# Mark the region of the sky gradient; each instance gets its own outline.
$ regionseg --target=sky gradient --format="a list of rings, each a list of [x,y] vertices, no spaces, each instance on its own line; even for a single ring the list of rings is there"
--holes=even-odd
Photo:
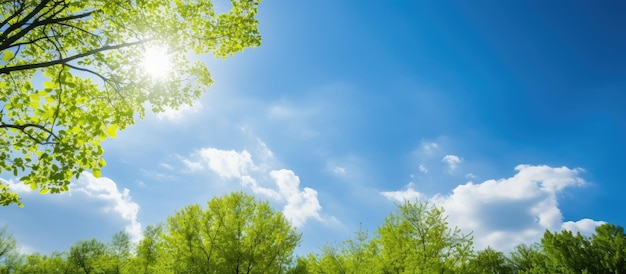
[[[474,233],[476,248],[492,247],[508,251],[514,244],[538,241],[545,230],[569,229],[589,234],[600,221],[625,226],[623,157],[626,153],[626,1],[408,1],[317,1],[265,1],[258,10],[263,44],[225,61],[204,57],[216,83],[193,106],[149,116],[105,143],[107,166],[99,180],[87,173],[74,183],[71,193],[44,196],[26,191],[19,183],[12,187],[21,191],[25,208],[3,207],[0,224],[7,224],[25,251],[67,250],[75,241],[93,238],[108,241],[115,232],[124,229],[139,240],[143,227],[165,221],[166,217],[192,203],[206,204],[211,197],[241,190],[267,200],[286,215],[304,236],[298,254],[317,250],[327,241],[343,241],[360,228],[374,232],[398,201],[415,198],[445,207],[451,224]],[[15,179],[4,173],[1,178],[15,184]]]

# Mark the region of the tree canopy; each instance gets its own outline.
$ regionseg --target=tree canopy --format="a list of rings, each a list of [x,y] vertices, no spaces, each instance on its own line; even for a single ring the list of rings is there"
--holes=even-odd
[[[12,174],[25,184],[42,193],[59,193],[67,190],[71,178],[78,178],[83,171],[91,171],[98,178],[104,165],[102,141],[133,124],[136,118],[143,118],[147,108],[157,112],[193,103],[213,82],[204,63],[194,60],[194,55],[211,54],[219,58],[226,58],[247,48],[258,46],[261,41],[256,17],[259,0],[231,0],[232,8],[224,13],[216,13],[210,0],[9,0],[2,1],[0,19],[0,174]],[[167,75],[153,76],[141,66],[148,52],[160,49],[161,55],[150,57],[167,59],[173,68]],[[19,196],[10,190],[7,184],[0,183],[0,205],[21,204]]]
[[[166,255],[162,258],[160,262],[169,262],[170,271],[182,271],[186,273],[280,273],[284,272],[291,262],[293,251],[300,241],[300,236],[282,214],[273,210],[268,203],[258,201],[252,196],[238,192],[219,198],[215,198],[208,202],[207,208],[203,209],[198,205],[192,205],[185,208],[168,218],[163,235],[163,250]]]
[[[257,200],[253,196],[238,192],[209,200],[206,206],[190,205],[169,216],[164,224],[146,226],[143,239],[137,243],[130,242],[127,233],[117,232],[107,244],[95,239],[79,241],[64,251],[47,254],[21,254],[18,250],[19,243],[4,229],[0,229],[0,273],[235,273],[284,273],[295,274],[318,273],[435,273],[507,274],[520,273],[626,273],[626,235],[623,227],[606,223],[597,227],[593,235],[587,236],[565,230],[558,232],[546,231],[541,241],[530,245],[521,244],[509,251],[500,251],[490,248],[474,251],[471,235],[462,233],[458,229],[449,227],[442,209],[431,204],[418,202],[399,204],[396,211],[388,216],[377,230],[371,234],[361,229],[351,238],[339,243],[328,243],[320,248],[318,253],[310,253],[294,258],[294,251],[301,237],[280,212],[274,211],[266,201]]]

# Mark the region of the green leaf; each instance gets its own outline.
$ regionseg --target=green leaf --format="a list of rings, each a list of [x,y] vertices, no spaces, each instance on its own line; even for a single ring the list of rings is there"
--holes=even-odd
[[[47,81],[45,82],[43,82],[43,84],[45,88],[49,88],[50,89],[55,87],[57,85],[53,82]]]
[[[116,138],[116,132],[118,128],[118,126],[117,125],[113,125],[109,127],[108,127],[105,131],[107,135],[108,136],[112,138]]]
[[[93,176],[96,178],[100,178],[101,176],[101,171],[98,169],[94,169],[93,172]]]
[[[45,187],[40,190],[40,194],[47,194],[49,192],[49,188]]]
[[[3,60],[6,62],[10,61],[14,56],[14,53],[13,52],[9,50],[6,50],[4,51]]]

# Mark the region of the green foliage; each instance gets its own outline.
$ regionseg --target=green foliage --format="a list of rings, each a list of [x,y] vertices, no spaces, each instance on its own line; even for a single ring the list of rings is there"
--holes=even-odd
[[[623,227],[608,224],[604,224],[596,228],[596,233],[591,237],[585,237],[578,233],[575,235],[571,232],[565,230],[559,233],[553,233],[546,231],[542,240],[542,244],[547,256],[549,270],[560,273],[579,273],[582,271],[585,273],[626,273],[626,236]]]
[[[466,267],[464,267],[463,272],[466,273],[484,274],[497,273],[501,274],[514,273],[513,269],[507,261],[506,256],[502,252],[494,250],[489,247],[487,249],[479,251],[474,258],[471,259]]]
[[[601,264],[601,269],[607,273],[618,273],[622,274],[626,273],[626,235],[623,227],[610,224],[604,224],[596,228],[596,232],[591,241],[593,247],[596,254],[597,263]]]
[[[309,254],[306,261],[301,262],[300,264],[306,266],[309,273],[379,273],[381,270],[379,266],[377,242],[371,241],[367,232],[360,229],[353,238],[347,240],[338,245],[328,244],[321,248],[321,254],[317,255]]]
[[[590,241],[579,233],[575,235],[570,231],[565,230],[560,233],[551,233],[550,231],[546,231],[542,240],[542,246],[548,258],[550,270],[560,273],[569,273],[578,272],[583,270],[588,272],[591,265],[592,265],[593,255],[590,246]],[[593,271],[590,273],[598,273],[597,271]]]
[[[105,163],[101,143],[135,122],[135,117],[143,118],[147,107],[157,112],[191,103],[199,97],[213,81],[204,63],[189,61],[189,54],[211,54],[222,59],[248,48],[260,45],[261,39],[257,29],[259,23],[255,18],[260,0],[232,0],[232,10],[222,14],[215,14],[211,0],[149,0],[127,1],[90,0],[12,0],[2,2],[0,13],[0,122],[0,173],[11,174],[42,194],[67,191],[70,178],[79,177],[83,171],[92,171],[97,178]],[[154,46],[166,47],[175,71],[161,79],[155,79],[140,68],[143,52]],[[0,182],[0,205],[20,204],[20,197]]]
[[[7,227],[5,226],[0,229],[0,273],[10,273],[13,266],[19,258],[19,254],[17,250],[17,243],[13,236],[7,232]]]
[[[73,265],[76,268],[82,270],[85,274],[94,273],[100,273],[105,272],[111,268],[107,263],[106,245],[105,244],[94,239],[86,241],[80,241],[71,247],[68,258],[69,263]]]
[[[84,273],[84,272],[70,263],[67,259],[64,253],[55,252],[49,256],[37,254],[39,253],[27,255],[23,263],[14,268],[14,272],[10,272],[8,273],[31,274],[39,273],[42,274],[57,274],[80,273]]]
[[[457,228],[452,229],[448,225],[442,209],[427,203],[412,203],[407,200],[404,204],[398,205],[396,213],[386,218],[384,224],[378,229],[378,239],[381,251],[380,256],[383,271],[387,273],[437,273],[451,272],[458,269],[469,260],[473,252],[471,235],[464,234]]]
[[[208,202],[208,207],[204,209],[197,205],[191,205],[178,212],[173,216],[168,218],[166,228],[163,234],[163,244],[162,248],[165,255],[159,262],[167,265],[166,269],[172,274],[180,271],[187,273],[281,273],[285,272],[292,259],[292,252],[299,242],[300,237],[281,213],[275,212],[268,203],[255,200],[254,197],[241,193],[234,193],[220,198],[215,198]]]
[[[133,259],[132,257],[129,266],[131,270],[130,273],[141,273],[145,274],[152,273],[157,273],[156,268],[157,259],[161,256],[162,252],[160,248],[161,246],[161,238],[162,226],[147,226],[143,233],[144,238],[138,243],[136,250],[136,255]]]
[[[509,259],[509,264],[513,270],[517,273],[546,273],[548,272],[546,264],[548,260],[540,244],[536,243],[536,244],[530,246],[523,244],[516,246],[510,254]]]
[[[406,202],[397,206],[397,210],[389,216],[373,235],[361,229],[344,242],[323,245],[319,254],[310,253],[293,261],[293,251],[301,237],[285,219],[282,214],[274,211],[268,204],[243,193],[234,193],[210,200],[205,208],[198,205],[190,205],[170,216],[165,224],[145,227],[143,239],[136,244],[132,243],[125,232],[117,232],[108,244],[94,240],[80,241],[70,247],[69,252],[56,252],[49,255],[31,254],[27,255],[17,252],[17,243],[4,229],[0,229],[0,273],[64,273],[68,274],[91,273],[283,273],[293,274],[324,273],[365,273],[461,273],[478,274],[497,273],[501,274],[590,273],[626,274],[626,235],[622,227],[609,224],[598,226],[593,236],[587,237],[567,231],[555,232],[546,231],[540,243],[516,246],[507,256],[502,252],[489,248],[474,253],[471,236],[449,227],[442,210],[431,204]]]
[[[108,253],[110,257],[110,263],[112,266],[113,271],[110,273],[122,273],[127,266],[131,257],[131,253],[133,249],[130,237],[126,232],[120,231],[113,235],[111,242],[108,247]]]

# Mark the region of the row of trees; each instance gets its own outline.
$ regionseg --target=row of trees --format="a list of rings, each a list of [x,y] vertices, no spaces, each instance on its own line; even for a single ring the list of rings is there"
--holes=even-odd
[[[558,232],[546,231],[541,242],[531,245],[520,245],[507,254],[490,248],[474,252],[472,236],[448,225],[443,210],[431,204],[406,202],[398,205],[396,211],[389,215],[374,234],[359,230],[352,238],[340,243],[330,243],[322,247],[319,253],[296,257],[293,253],[301,237],[280,212],[276,212],[266,201],[260,201],[249,195],[240,192],[212,199],[205,208],[195,204],[184,208],[168,218],[164,224],[146,227],[144,238],[134,245],[125,232],[117,232],[107,244],[94,239],[75,243],[68,251],[47,254],[19,254],[17,242],[4,229],[0,231],[0,273],[380,273],[626,273],[626,235],[622,227],[609,224],[599,226],[594,235],[588,237],[566,231]]]

